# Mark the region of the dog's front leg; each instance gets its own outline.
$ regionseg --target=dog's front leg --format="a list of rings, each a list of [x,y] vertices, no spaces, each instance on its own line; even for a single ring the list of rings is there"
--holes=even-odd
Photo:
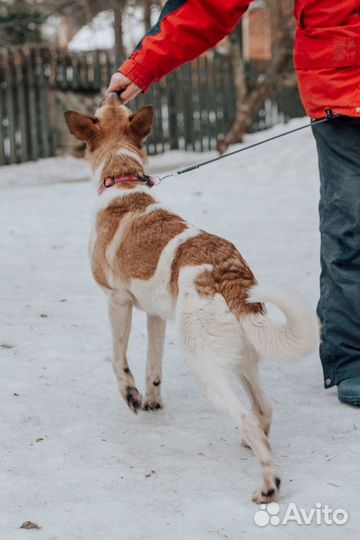
[[[132,304],[128,301],[124,303],[119,303],[113,298],[109,298],[109,314],[111,323],[113,340],[113,355],[112,362],[113,368],[118,384],[120,392],[130,409],[136,413],[142,402],[142,397],[136,388],[135,381],[128,365],[126,354],[131,325],[132,311]]]
[[[147,317],[148,343],[146,374],[146,392],[142,406],[144,410],[158,409],[162,406],[161,399],[161,385],[162,359],[166,324],[159,316],[149,315]]]

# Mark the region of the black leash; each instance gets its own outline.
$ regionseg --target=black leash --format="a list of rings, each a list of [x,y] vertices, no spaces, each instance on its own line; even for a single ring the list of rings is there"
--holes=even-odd
[[[159,178],[155,178],[155,185],[160,183],[167,178],[172,177],[178,176],[185,173],[198,169],[201,167],[215,162],[242,152],[288,135],[310,127],[330,121],[339,116],[338,114],[334,114],[331,109],[325,109],[327,117],[312,122],[303,126],[298,127],[260,141],[239,149],[230,152],[225,154],[176,171]]]

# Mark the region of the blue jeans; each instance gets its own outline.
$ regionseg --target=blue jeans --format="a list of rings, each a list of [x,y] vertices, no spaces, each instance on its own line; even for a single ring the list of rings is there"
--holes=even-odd
[[[323,368],[325,388],[328,388],[351,376],[360,374],[360,186],[360,118],[352,118],[343,116],[313,127],[313,133],[315,137],[318,151],[321,187],[319,211],[320,215],[321,256],[320,297],[318,305],[318,314],[322,327],[321,334],[320,356]]]

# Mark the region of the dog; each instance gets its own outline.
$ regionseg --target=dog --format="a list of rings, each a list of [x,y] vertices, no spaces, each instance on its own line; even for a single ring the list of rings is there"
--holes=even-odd
[[[113,367],[120,392],[131,411],[161,408],[161,369],[166,320],[174,320],[189,363],[199,385],[214,406],[228,415],[242,431],[245,444],[251,448],[261,467],[262,486],[252,494],[255,503],[270,503],[278,498],[281,482],[273,464],[269,437],[272,415],[272,407],[260,384],[258,366],[260,357],[290,360],[311,353],[318,341],[318,324],[315,314],[300,295],[289,289],[259,286],[249,267],[234,245],[224,239],[196,228],[158,202],[150,188],[151,180],[144,174],[145,152],[142,144],[152,129],[153,108],[147,105],[134,114],[121,101],[116,92],[107,95],[93,118],[70,110],[64,114],[70,132],[78,139],[85,142],[98,191],[90,253],[93,276],[102,289],[107,293],[113,340]],[[137,388],[126,357],[133,305],[147,313],[148,347],[146,369],[146,391],[143,399]],[[267,317],[264,302],[274,303],[286,316],[285,324],[278,326]],[[243,405],[239,396],[241,385],[244,389],[250,402],[250,411]]]

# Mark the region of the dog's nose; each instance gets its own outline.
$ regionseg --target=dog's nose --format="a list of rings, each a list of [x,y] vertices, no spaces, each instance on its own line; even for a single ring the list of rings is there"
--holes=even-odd
[[[120,98],[118,93],[114,92],[110,92],[104,96],[104,102],[102,102],[106,105],[115,106],[120,104],[121,102]]]

